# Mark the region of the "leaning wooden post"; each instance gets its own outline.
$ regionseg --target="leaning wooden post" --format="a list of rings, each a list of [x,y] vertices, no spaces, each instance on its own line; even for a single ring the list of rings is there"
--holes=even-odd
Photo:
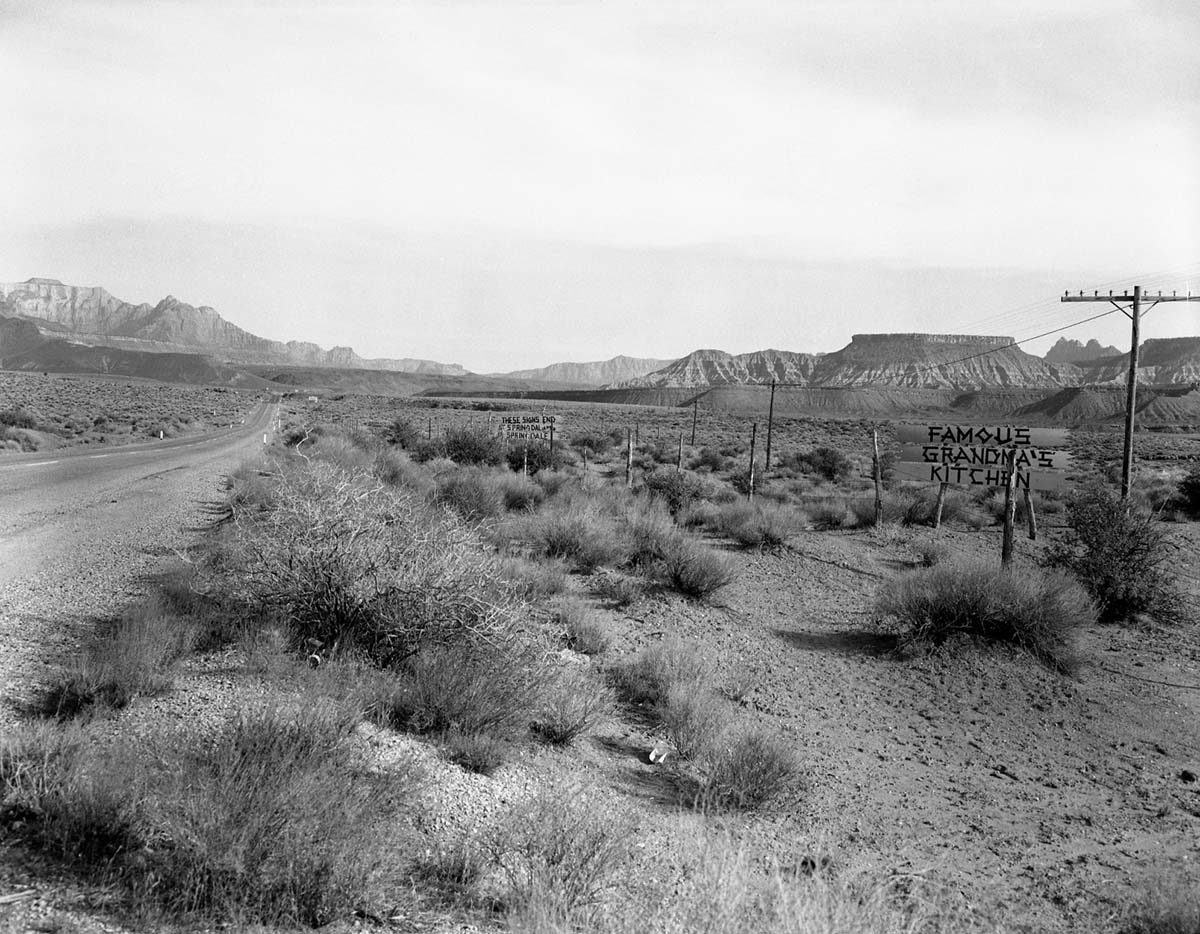
[[[1025,489],[1023,493],[1025,509],[1027,514],[1028,536],[1030,540],[1036,540],[1037,536],[1037,523],[1031,490]]]
[[[948,483],[941,483],[938,490],[933,521],[933,528],[938,529],[940,525],[947,493]]]
[[[427,434],[427,440],[432,440],[432,419],[431,415],[428,419]]]
[[[677,472],[681,472],[682,466],[683,440],[683,435],[681,432],[679,439],[677,458]]]
[[[878,429],[873,429],[873,475],[875,492],[874,511],[875,517],[874,521],[875,527],[881,526],[883,519],[882,486],[882,475],[879,450]]]
[[[553,456],[554,452],[554,427],[552,422],[549,426],[549,466],[553,470],[554,462]]]
[[[1003,535],[1002,546],[1002,567],[1010,566],[1012,556],[1016,501],[1014,494],[1016,481],[1015,448],[1011,448],[1006,453],[1006,465],[1007,471],[1005,491]]]
[[[756,443],[757,423],[753,423],[750,450],[749,474],[748,479],[748,500],[753,502],[755,481],[755,459]]]
[[[625,479],[627,487],[632,486],[632,470],[633,448],[633,434],[631,429],[627,428],[627,450]]]

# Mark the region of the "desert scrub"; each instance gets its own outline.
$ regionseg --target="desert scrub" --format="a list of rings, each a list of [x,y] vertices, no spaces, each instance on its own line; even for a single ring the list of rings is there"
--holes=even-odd
[[[5,818],[11,820],[18,806],[27,840],[95,881],[114,886],[135,907],[161,912],[172,919],[317,926],[374,904],[374,889],[397,799],[412,793],[416,774],[408,767],[389,776],[368,774],[361,766],[351,731],[357,715],[336,705],[266,701],[232,716],[213,735],[179,731],[146,744],[102,745],[77,727],[31,730],[8,738],[0,749],[0,776],[5,792]]]
[[[713,674],[713,666],[703,656],[695,643],[669,638],[646,647],[631,658],[615,667],[612,671],[614,681],[622,695],[631,703],[659,705],[667,702],[669,693],[675,687],[698,688],[710,681]]]
[[[700,542],[684,538],[678,540],[661,562],[656,565],[659,575],[664,583],[686,596],[699,600],[708,600],[734,580],[736,575],[728,558]]]
[[[563,640],[572,650],[588,655],[598,655],[606,651],[612,639],[609,629],[593,610],[577,599],[562,599],[551,607],[551,617],[553,624],[561,630]]]
[[[803,516],[795,510],[784,506],[759,502],[751,504],[738,501],[721,505],[715,524],[718,531],[743,547],[767,549],[780,547],[803,528]]]
[[[531,519],[530,531],[541,552],[550,558],[562,558],[578,571],[589,573],[602,566],[621,564],[625,559],[626,553],[612,518],[584,504],[567,504],[563,506],[556,505],[552,508],[548,507]]]
[[[541,691],[540,705],[534,718],[533,729],[536,735],[545,742],[553,745],[566,746],[582,735],[586,735],[608,718],[613,711],[613,696],[600,676],[590,668],[578,664],[557,670],[548,676]]]
[[[794,784],[799,774],[799,768],[795,754],[784,738],[759,727],[753,727],[746,730],[727,730],[717,748],[709,750],[706,756],[706,772],[700,788],[698,804],[707,808],[727,810],[750,810],[767,804]]]
[[[172,665],[190,650],[198,635],[198,627],[190,620],[169,611],[162,601],[152,597],[130,607],[119,618],[100,625],[97,631],[81,649],[67,659],[62,673],[43,689],[36,706],[45,715],[61,717],[74,716],[96,707],[123,708],[137,697],[162,693],[172,686]]]
[[[386,666],[398,663],[426,646],[481,639],[502,639],[511,629],[515,598],[501,580],[495,557],[487,553],[475,533],[443,510],[431,509],[409,492],[387,487],[368,474],[347,472],[335,465],[314,459],[308,464],[290,465],[276,476],[275,507],[259,514],[237,513],[225,558],[212,586],[222,588],[252,612],[285,618],[298,645],[318,644],[325,655],[353,649]]]
[[[464,468],[447,472],[437,478],[435,500],[453,509],[464,518],[470,520],[481,520],[496,517],[505,510],[505,498],[496,475],[489,471],[479,468]]]
[[[1068,576],[1056,570],[1043,571],[1035,568],[1008,569],[997,567],[992,561],[951,561],[904,575],[885,584],[876,596],[875,611],[880,618],[893,621],[907,642],[940,644],[956,634],[964,633],[1015,644],[1055,669],[1070,670],[1073,662],[1070,640],[1072,630],[1096,622],[1096,608],[1084,590]]]
[[[668,740],[680,755],[689,759],[701,759],[713,751],[730,725],[730,718],[727,703],[705,686],[692,682],[685,681],[668,686],[664,698],[655,706],[655,713],[662,724]]]
[[[1107,489],[1097,486],[1078,491],[1068,502],[1066,516],[1069,528],[1067,534],[1047,551],[1046,560],[1050,566],[1067,569],[1077,577],[1096,602],[1102,621],[1111,622],[1131,619],[1138,614],[1145,613],[1164,621],[1177,621],[1184,613],[1182,598],[1168,564],[1170,546],[1162,528],[1153,514],[1119,498]]]
[[[545,791],[513,808],[483,842],[492,864],[498,869],[505,885],[504,907],[519,929],[522,924],[563,925],[563,929],[587,929],[600,912],[601,904],[620,884],[623,872],[633,852],[635,823],[627,814],[612,807],[610,803],[593,800],[595,793],[587,788],[570,787]]]
[[[393,674],[392,680],[384,686],[373,707],[378,719],[391,726],[421,734],[439,735],[455,730],[468,734],[484,733],[506,740],[517,740],[526,736],[532,715],[540,703],[540,686],[547,672],[537,652],[529,646],[514,644],[506,647],[479,646],[475,647],[430,648],[406,660]]]
[[[706,497],[713,489],[711,483],[707,483],[702,477],[688,470],[678,470],[673,467],[660,467],[645,475],[641,480],[640,491],[651,498],[659,500],[671,514],[675,515],[695,502]]]
[[[625,562],[628,567],[635,568],[647,567],[665,559],[673,548],[677,547],[683,536],[671,515],[660,501],[652,499],[628,504],[619,521],[618,531],[625,544]]]

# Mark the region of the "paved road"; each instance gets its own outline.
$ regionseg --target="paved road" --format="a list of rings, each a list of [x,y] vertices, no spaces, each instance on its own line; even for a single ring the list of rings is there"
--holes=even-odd
[[[105,451],[88,448],[0,457],[0,692],[8,699],[25,692],[66,649],[77,643],[84,627],[117,611],[144,590],[146,579],[212,520],[205,507],[220,498],[222,477],[238,463],[259,453],[278,415],[278,405],[262,404],[248,416],[244,425],[202,435],[124,446]]]

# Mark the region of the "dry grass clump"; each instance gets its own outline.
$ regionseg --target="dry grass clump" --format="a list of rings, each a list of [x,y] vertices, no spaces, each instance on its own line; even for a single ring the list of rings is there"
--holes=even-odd
[[[140,910],[161,912],[174,919],[317,926],[371,905],[395,794],[409,792],[413,778],[411,770],[387,778],[369,774],[359,767],[352,733],[356,712],[310,697],[294,702],[271,700],[233,715],[213,736],[181,731],[146,745],[103,746],[77,726],[25,729],[0,744],[0,785],[4,793],[3,823],[19,819],[26,842],[50,853],[97,882],[112,885]]]
[[[804,516],[794,509],[779,505],[760,502],[750,503],[735,501],[721,506],[717,515],[714,530],[732,539],[743,547],[765,549],[778,548],[804,528]]]
[[[683,535],[665,506],[656,500],[642,501],[628,505],[621,516],[618,531],[625,544],[625,563],[632,568],[646,568],[664,560],[682,539]]]
[[[580,601],[572,599],[564,599],[557,602],[552,608],[552,622],[562,629],[564,641],[572,649],[585,655],[599,655],[606,651],[611,641],[611,634],[608,628],[594,612]]]
[[[513,924],[519,929],[524,925],[563,925],[563,930],[589,929],[603,914],[603,902],[618,889],[633,851],[635,826],[632,820],[609,806],[599,807],[587,790],[573,787],[545,791],[515,807],[483,842],[492,864],[498,868],[504,884],[502,901]]]
[[[198,629],[190,620],[173,614],[157,599],[149,598],[132,607],[116,620],[100,624],[97,631],[80,650],[68,657],[61,674],[44,689],[35,706],[43,714],[60,717],[74,716],[99,706],[115,709],[124,707],[137,697],[157,694],[169,689],[172,683],[171,669],[174,663],[191,649],[198,636]]]
[[[562,507],[556,506],[538,514],[531,519],[531,533],[541,552],[549,557],[566,559],[577,571],[589,573],[602,566],[620,564],[625,558],[626,552],[613,520],[595,509],[583,504],[570,503]]]
[[[534,717],[533,730],[540,739],[552,745],[566,746],[582,735],[589,733],[611,715],[613,708],[613,696],[603,680],[591,667],[571,666],[548,674],[540,692],[540,706]]]
[[[827,496],[806,504],[806,511],[813,528],[818,531],[827,531],[849,527],[857,523],[856,514],[851,512],[850,505],[846,497],[834,496]]]
[[[657,705],[665,703],[672,688],[681,687],[686,688],[704,684],[712,679],[713,665],[702,656],[696,644],[670,638],[650,645],[622,664],[613,669],[614,680],[623,696],[631,703]]]
[[[498,569],[500,576],[513,590],[516,594],[530,601],[539,601],[563,592],[567,584],[567,565],[563,559],[548,559],[534,560],[515,555],[508,555],[500,558],[498,562]]]
[[[665,582],[684,595],[701,600],[709,599],[735,579],[735,572],[731,563],[727,558],[704,544],[688,539],[680,539],[658,566]]]
[[[761,728],[753,727],[743,732],[727,729],[716,748],[710,748],[705,756],[707,769],[700,791],[700,800],[704,806],[721,809],[751,809],[767,803],[795,782],[799,769],[794,751],[780,736]]]
[[[540,681],[545,676],[539,661],[531,649],[515,644],[506,647],[474,646],[432,647],[410,658],[395,671],[374,705],[377,717],[389,725],[415,733],[437,735],[455,731],[467,734],[487,734],[506,741],[514,741],[526,735],[533,714],[540,702]]]
[[[1073,660],[1069,637],[1074,629],[1096,622],[1096,608],[1082,588],[1063,573],[1032,568],[1004,569],[986,561],[953,561],[905,575],[883,585],[876,598],[876,612],[882,618],[894,620],[909,642],[940,644],[956,634],[970,634],[1015,644],[1056,669],[1071,670]]]
[[[504,495],[492,472],[477,468],[464,468],[459,470],[447,472],[436,479],[435,501],[453,509],[464,518],[470,520],[482,520],[496,517],[506,510]]]
[[[226,496],[229,507],[233,510],[265,510],[272,506],[273,487],[268,480],[270,475],[263,463],[243,462],[225,478]]]
[[[664,699],[656,706],[655,711],[664,728],[668,740],[680,755],[689,759],[699,760],[716,747],[721,737],[729,726],[730,720],[727,703],[706,687],[695,682],[685,681],[669,685]]]

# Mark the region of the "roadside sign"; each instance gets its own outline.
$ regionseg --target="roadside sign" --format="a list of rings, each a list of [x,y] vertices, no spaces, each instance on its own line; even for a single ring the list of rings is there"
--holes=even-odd
[[[556,434],[561,430],[563,421],[558,415],[541,413],[513,413],[500,416],[499,423],[499,434],[511,441],[549,441],[552,432]]]
[[[975,466],[925,462],[899,461],[892,466],[896,477],[911,480],[961,485],[1003,487],[1007,485],[1008,473],[1003,463],[992,466]],[[1068,482],[1064,474],[1037,470],[1024,470],[1017,468],[1014,485],[1017,490],[1062,490],[1068,488]]]
[[[901,446],[900,460],[910,462],[947,464],[956,466],[1005,468],[1009,452],[1012,452],[1017,469],[1068,470],[1072,468],[1072,456],[1059,451],[1033,447],[1008,448],[996,446],[971,446],[940,444],[910,445]]]
[[[987,446],[1052,448],[1063,444],[1067,439],[1067,430],[1016,426],[982,426],[947,424],[930,424],[921,426],[903,425],[897,427],[897,440],[903,443],[912,443],[924,445],[955,445],[969,447]]]

